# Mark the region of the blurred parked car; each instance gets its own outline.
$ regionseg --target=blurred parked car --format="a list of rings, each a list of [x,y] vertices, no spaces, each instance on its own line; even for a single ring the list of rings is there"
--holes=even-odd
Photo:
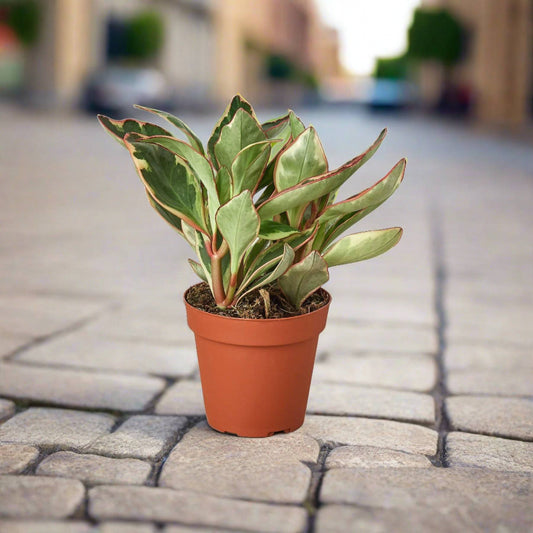
[[[87,82],[82,99],[82,107],[91,112],[110,113],[121,116],[131,113],[132,105],[137,104],[167,110],[173,110],[177,104],[177,95],[162,73],[152,68],[124,67],[107,67],[92,75]]]
[[[378,110],[398,110],[412,107],[416,101],[416,96],[414,88],[412,84],[404,80],[384,79],[375,79],[373,84],[369,92],[368,105],[371,109]]]

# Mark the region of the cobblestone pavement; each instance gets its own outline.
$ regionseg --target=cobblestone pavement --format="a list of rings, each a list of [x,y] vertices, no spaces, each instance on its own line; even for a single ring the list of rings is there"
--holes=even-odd
[[[335,268],[328,286],[334,297],[328,326],[321,338],[306,422],[297,432],[264,439],[242,439],[215,433],[206,425],[191,333],[186,327],[180,294],[195,280],[186,263],[187,249],[149,208],[127,156],[88,118],[42,116],[1,108],[0,119],[9,129],[0,146],[2,165],[0,227],[0,531],[4,533],[117,533],[245,531],[298,532],[526,531],[533,529],[533,358],[533,252],[529,230],[533,225],[533,151],[523,143],[474,132],[466,127],[405,116],[370,115],[349,109],[302,111],[303,119],[316,125],[334,166],[367,147],[385,123],[391,130],[382,152],[360,170],[347,193],[364,187],[382,175],[403,155],[410,157],[406,181],[394,197],[361,228],[403,225],[405,238],[391,253],[370,262]],[[188,120],[205,139],[213,118],[199,115]]]

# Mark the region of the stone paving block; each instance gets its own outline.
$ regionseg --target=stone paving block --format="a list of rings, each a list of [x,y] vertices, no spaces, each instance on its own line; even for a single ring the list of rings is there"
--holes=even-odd
[[[170,387],[163,395],[155,407],[156,414],[168,414],[196,416],[205,416],[205,410],[202,393],[201,385],[200,381],[181,380]]]
[[[533,396],[533,370],[526,371],[522,370],[463,370],[461,371],[452,371],[448,372],[447,386],[450,393],[458,395],[465,394],[482,394],[502,396]]]
[[[533,320],[533,313],[531,307],[506,305],[490,306],[485,304],[455,310],[449,310],[449,319],[446,334],[451,340],[481,340],[485,342],[508,342],[520,346],[533,347],[533,333],[529,325]]]
[[[411,508],[407,510],[395,509],[366,509],[355,507],[339,505],[327,505],[320,508],[317,514],[315,532],[320,533],[339,533],[356,532],[387,533],[391,532],[400,533],[426,532],[433,531],[440,533],[456,533],[460,531],[529,531],[533,525],[533,519],[529,515],[518,512],[513,515],[513,505],[510,509],[507,504],[495,510],[485,509],[483,513],[468,510],[466,506],[462,506],[459,512],[437,509]],[[522,505],[517,511],[524,510]],[[503,507],[505,514],[500,513]]]
[[[121,459],[88,454],[80,454],[68,451],[60,451],[45,458],[39,465],[36,474],[46,476],[75,478],[87,484],[137,484],[141,485],[147,480],[152,468],[150,463],[136,459],[127,458]]]
[[[187,423],[187,419],[183,417],[143,415],[137,415],[129,418],[123,423],[111,434],[105,434],[95,440],[85,448],[85,451],[115,457],[129,457],[152,460],[158,459],[176,441],[178,434]]]
[[[404,510],[431,509],[459,513],[463,510],[474,513],[485,512],[489,510],[498,511],[502,516],[513,515],[509,506],[516,504],[514,511],[520,510],[526,516],[531,514],[531,506],[533,499],[531,492],[531,476],[527,474],[503,472],[492,472],[474,468],[385,468],[363,469],[333,469],[326,472],[321,489],[320,500],[324,503],[349,504],[367,508],[392,509]]]
[[[234,500],[188,491],[149,487],[101,486],[89,490],[89,514],[97,520],[118,519],[163,522],[161,523],[178,522],[185,525],[216,527],[232,530],[239,530],[281,533],[299,533],[304,529],[307,519],[307,513],[301,507]]]
[[[436,454],[438,435],[434,430],[416,425],[394,421],[363,418],[349,418],[329,416],[308,415],[304,424],[298,431],[309,435],[323,442],[331,442],[348,445],[369,446],[426,455],[432,455]]]
[[[80,371],[12,364],[0,364],[0,393],[9,397],[39,401],[72,407],[78,407],[102,409],[113,409],[125,411],[134,411],[143,410],[150,402],[166,385],[165,381],[159,378],[144,376],[122,375],[99,372]],[[30,382],[32,387],[27,387]]]
[[[42,365],[50,365],[113,371],[140,374],[151,374],[175,377],[189,375],[197,369],[197,360],[194,348],[175,346],[167,346],[137,342],[122,341],[103,338],[94,334],[76,332],[36,346],[18,355],[14,360],[35,363]]]
[[[424,327],[416,327],[394,324],[367,324],[329,321],[327,327],[321,334],[318,346],[319,351],[333,352],[338,351],[356,352],[363,351],[381,351],[435,354],[439,348],[435,329]]]
[[[347,415],[355,415],[373,417],[386,418],[430,424],[435,423],[435,410],[434,401],[431,396],[420,393],[361,387],[348,384],[326,383],[313,382],[311,387],[307,412],[322,414]]]
[[[99,531],[95,532],[92,524],[84,522],[71,520],[67,521],[45,520],[0,520],[0,531],[3,533],[99,533]]]
[[[0,444],[0,474],[17,474],[21,472],[37,460],[39,454],[39,450],[32,446],[20,444]]]
[[[109,304],[92,299],[71,298],[55,296],[11,294],[7,295],[0,295],[0,330],[12,335],[39,337],[48,335],[94,315],[106,309]]]
[[[15,404],[9,400],[5,400],[0,398],[0,421],[4,420],[12,416],[15,412]]]
[[[83,330],[91,334],[115,339],[135,341],[142,341],[153,343],[194,347],[194,337],[192,332],[188,327],[184,316],[171,317],[167,313],[163,315],[125,309],[105,316],[92,322]]]
[[[423,468],[432,467],[431,463],[427,457],[398,451],[366,446],[340,446],[332,450],[327,457],[325,465],[327,469],[338,468],[364,468],[387,467],[392,468],[415,467]]]
[[[184,526],[173,525],[169,525],[163,529],[163,533],[227,533],[228,530],[219,528],[209,528],[199,527],[201,528]],[[232,530],[232,533],[247,533],[243,530]]]
[[[147,524],[131,522],[109,521],[111,522],[105,522],[98,524],[97,529],[94,533],[155,533],[158,531],[155,526],[151,524]]]
[[[511,437],[524,440],[533,440],[533,400],[528,399],[466,396],[458,396],[446,398],[446,411],[452,428],[472,433],[479,433],[496,436]]]
[[[91,413],[62,409],[33,407],[18,414],[0,426],[0,442],[10,442],[61,448],[81,449],[102,435],[109,433],[115,422],[112,416],[100,413]]]
[[[450,466],[470,466],[502,471],[533,472],[533,443],[459,432],[452,432],[446,436],[446,456]]]
[[[421,296],[408,295],[402,296],[393,295],[361,294],[356,298],[352,295],[338,290],[334,296],[328,315],[330,319],[379,322],[393,322],[407,324],[423,325],[431,327],[436,326],[437,320],[431,293]]]
[[[65,518],[71,516],[83,502],[85,495],[85,490],[80,481],[72,479],[52,478],[45,478],[30,476],[16,476],[6,475],[0,477],[0,516],[11,518]]]
[[[365,277],[359,273],[355,277],[352,272],[346,273],[340,270],[336,274],[328,283],[327,289],[332,295],[335,300],[338,295],[342,296],[347,294],[352,296],[355,303],[362,297],[381,297],[388,298],[392,296],[400,297],[411,296],[417,298],[421,298],[433,293],[434,287],[434,281],[431,276],[417,279],[409,276],[403,275],[399,276],[393,270],[389,271],[387,276],[380,276],[375,273],[366,273]],[[363,262],[358,267],[363,266]]]
[[[430,391],[435,385],[437,377],[437,370],[436,363],[433,357],[427,355],[389,354],[375,354],[369,353],[348,355],[335,352],[328,354],[324,361],[318,361],[315,367],[313,377],[314,381],[322,381],[346,383],[351,383],[361,385],[373,385],[390,388],[411,390],[423,392]]]
[[[311,477],[311,470],[301,462],[305,461],[313,464],[317,461],[320,449],[316,441],[302,433],[293,433],[275,436],[265,439],[241,438],[222,434],[214,431],[204,421],[187,433],[171,452],[164,465],[159,480],[160,486],[221,496],[279,503],[301,503],[305,500]]]
[[[500,345],[493,343],[476,343],[456,342],[450,341],[447,345],[444,357],[446,368],[450,370],[481,369],[489,369],[515,370],[521,368],[529,371],[533,370],[533,359],[530,349]]]
[[[28,336],[22,336],[8,335],[2,332],[0,335],[0,360],[12,354],[13,352],[21,347],[31,343],[32,338]]]

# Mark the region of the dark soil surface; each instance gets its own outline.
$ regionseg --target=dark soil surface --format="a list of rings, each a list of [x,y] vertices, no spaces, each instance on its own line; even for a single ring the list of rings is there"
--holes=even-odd
[[[329,301],[329,295],[325,290],[319,289],[307,298],[300,309],[295,309],[287,300],[277,285],[273,284],[266,286],[259,290],[253,291],[242,298],[235,307],[223,309],[218,308],[207,283],[203,282],[191,287],[186,294],[186,299],[189,304],[199,309],[210,313],[233,318],[258,319],[286,318],[310,313],[326,305]]]

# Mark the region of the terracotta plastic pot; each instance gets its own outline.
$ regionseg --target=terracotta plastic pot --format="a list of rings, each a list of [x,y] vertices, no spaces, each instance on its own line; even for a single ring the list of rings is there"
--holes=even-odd
[[[209,425],[219,431],[245,437],[265,437],[281,432],[291,432],[300,427],[304,421],[318,338],[326,323],[331,298],[322,308],[308,314],[282,319],[242,319],[225,317],[204,312],[192,306],[185,300],[188,323],[195,335],[205,408]]]

